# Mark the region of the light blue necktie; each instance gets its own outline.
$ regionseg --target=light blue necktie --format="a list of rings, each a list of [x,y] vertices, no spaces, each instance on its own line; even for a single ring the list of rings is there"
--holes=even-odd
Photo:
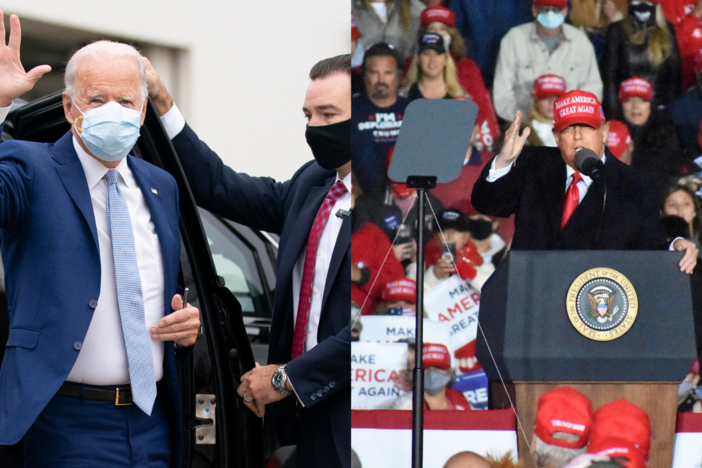
[[[150,416],[157,393],[150,337],[147,333],[141,281],[136,258],[135,244],[130,217],[125,199],[118,185],[118,171],[112,169],[107,172],[105,177],[108,183],[106,210],[114,261],[117,295],[123,333],[127,356],[133,402],[146,414]]]

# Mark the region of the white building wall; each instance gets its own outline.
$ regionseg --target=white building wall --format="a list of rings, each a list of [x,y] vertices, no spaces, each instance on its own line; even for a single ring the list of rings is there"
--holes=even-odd
[[[169,51],[159,47],[149,48],[144,53],[153,52],[164,76],[171,85],[180,87],[181,107],[189,124],[233,169],[253,175],[267,175],[279,180],[287,180],[301,164],[313,158],[304,138],[305,122],[301,109],[308,80],[308,71],[319,59],[350,52],[350,5],[348,0],[261,1],[253,0],[201,0],[197,2],[184,0],[3,0],[1,7],[6,14],[15,13],[23,18],[151,43],[155,45],[182,49],[168,71],[162,68],[174,57],[168,57]]]

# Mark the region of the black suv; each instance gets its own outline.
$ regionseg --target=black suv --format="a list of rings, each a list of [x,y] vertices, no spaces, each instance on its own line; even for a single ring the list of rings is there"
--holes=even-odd
[[[195,345],[191,359],[183,363],[176,360],[182,400],[184,445],[184,468],[259,468],[263,466],[262,443],[262,421],[244,406],[236,391],[241,375],[254,367],[254,361],[265,363],[275,281],[276,237],[223,219],[197,207],[176,153],[162,126],[154,105],[150,102],[140,137],[131,154],[169,172],[177,182],[180,193],[181,269],[179,276],[180,288],[189,288],[189,302],[200,309],[204,335]],[[55,142],[70,129],[64,115],[60,92],[13,109],[6,120],[2,138],[41,142]],[[8,334],[7,302],[3,282],[0,291],[0,363]],[[6,454],[0,453],[0,467],[9,468],[14,466]]]

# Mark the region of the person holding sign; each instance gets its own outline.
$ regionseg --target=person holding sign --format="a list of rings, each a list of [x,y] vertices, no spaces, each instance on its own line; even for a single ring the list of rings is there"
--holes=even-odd
[[[664,230],[658,218],[656,194],[650,182],[637,172],[614,157],[606,146],[608,139],[608,127],[601,104],[594,94],[575,90],[565,94],[554,102],[554,136],[558,148],[536,147],[523,147],[531,130],[527,129],[520,135],[521,112],[517,112],[515,120],[507,131],[501,151],[484,169],[472,192],[472,203],[479,212],[490,216],[507,217],[516,212],[515,232],[511,247],[515,250],[647,250],[668,248],[686,252],[679,264],[681,271],[691,274],[697,262],[698,250],[692,242],[678,237],[667,246]],[[593,151],[602,164],[603,177],[596,181],[578,171],[575,162],[576,152],[585,148]],[[603,189],[606,185],[607,195],[605,204]]]

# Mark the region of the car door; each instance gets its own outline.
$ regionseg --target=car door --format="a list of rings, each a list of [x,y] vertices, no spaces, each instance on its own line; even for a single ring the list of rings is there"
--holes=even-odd
[[[254,367],[254,356],[250,345],[241,305],[234,293],[226,287],[225,279],[218,275],[200,215],[175,152],[163,128],[153,105],[150,101],[141,135],[131,154],[169,172],[177,181],[180,196],[181,268],[179,279],[181,289],[189,288],[188,302],[199,308],[203,327],[201,339],[194,345],[191,358],[183,362],[176,360],[182,400],[184,445],[184,468],[259,468],[263,466],[261,420],[244,406],[236,391],[241,376]],[[2,137],[41,142],[54,142],[70,129],[63,112],[61,93],[54,93],[10,112]],[[256,294],[256,300],[270,302],[271,298],[270,281],[261,287],[262,294]],[[0,339],[5,339],[2,328],[8,312],[0,310]],[[258,267],[255,273],[266,278],[269,273]],[[260,284],[262,279],[243,278],[253,284]],[[241,291],[241,299],[248,297],[245,293],[250,291]],[[3,467],[10,462],[0,458]],[[224,223],[215,217],[214,222]],[[244,269],[252,275],[252,270]]]

